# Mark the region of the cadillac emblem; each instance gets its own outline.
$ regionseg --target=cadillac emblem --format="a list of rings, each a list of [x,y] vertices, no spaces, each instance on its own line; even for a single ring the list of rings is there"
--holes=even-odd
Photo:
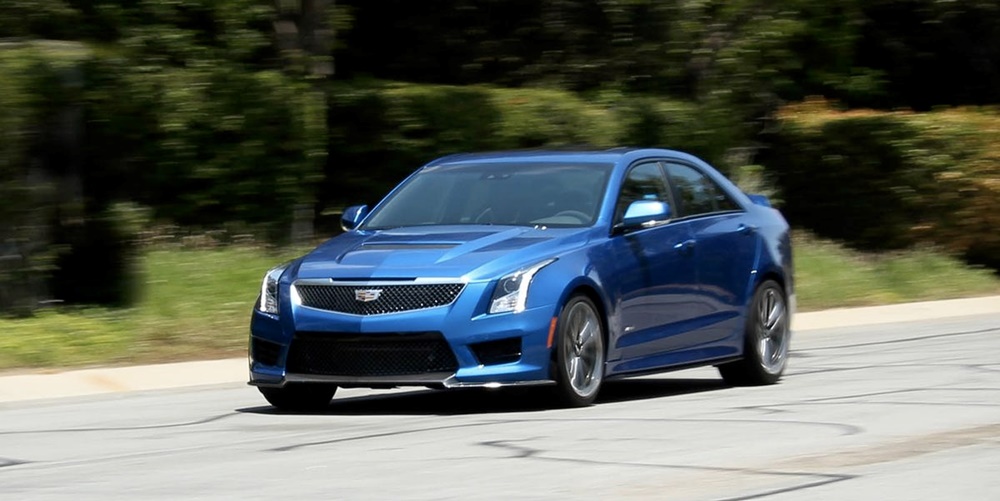
[[[382,289],[355,289],[355,300],[362,302],[372,302],[378,300],[382,293]]]

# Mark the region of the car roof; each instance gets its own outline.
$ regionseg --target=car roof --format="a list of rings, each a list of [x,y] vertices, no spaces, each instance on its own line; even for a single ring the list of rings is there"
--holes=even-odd
[[[667,157],[694,158],[687,154],[672,150],[648,148],[619,147],[607,149],[542,149],[499,151],[474,153],[461,153],[444,156],[430,162],[425,166],[438,166],[469,163],[499,163],[512,161],[545,163],[550,162],[612,163],[623,161],[630,162],[636,159],[648,157]]]

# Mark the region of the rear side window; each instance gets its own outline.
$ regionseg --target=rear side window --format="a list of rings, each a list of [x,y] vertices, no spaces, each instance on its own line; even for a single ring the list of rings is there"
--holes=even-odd
[[[739,206],[710,178],[695,168],[682,164],[668,163],[666,166],[668,175],[680,205],[679,209],[684,216],[689,216],[729,211],[740,210]]]

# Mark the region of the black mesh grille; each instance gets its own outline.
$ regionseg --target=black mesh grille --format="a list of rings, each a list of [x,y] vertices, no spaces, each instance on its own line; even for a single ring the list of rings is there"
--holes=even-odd
[[[325,285],[299,284],[296,288],[304,306],[330,311],[360,315],[373,315],[409,311],[447,305],[453,302],[464,288],[464,284],[418,284],[373,286]]]
[[[362,335],[351,334],[298,332],[291,343],[287,367],[287,372],[301,374],[358,377],[399,376],[432,373],[451,373],[457,370],[457,361],[447,342],[440,333],[421,333]]]
[[[258,338],[252,336],[251,341],[251,355],[254,361],[266,365],[272,366],[277,365],[280,354],[281,346],[280,344],[275,343]]]

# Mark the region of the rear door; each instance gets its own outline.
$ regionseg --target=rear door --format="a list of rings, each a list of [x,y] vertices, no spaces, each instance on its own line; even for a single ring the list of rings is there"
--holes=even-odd
[[[703,317],[699,319],[700,331],[686,341],[689,346],[698,346],[736,337],[742,332],[742,317],[748,289],[757,255],[759,238],[748,214],[709,176],[695,165],[672,161],[666,163],[666,168],[681,217],[689,223],[695,244],[694,249],[700,310]]]

